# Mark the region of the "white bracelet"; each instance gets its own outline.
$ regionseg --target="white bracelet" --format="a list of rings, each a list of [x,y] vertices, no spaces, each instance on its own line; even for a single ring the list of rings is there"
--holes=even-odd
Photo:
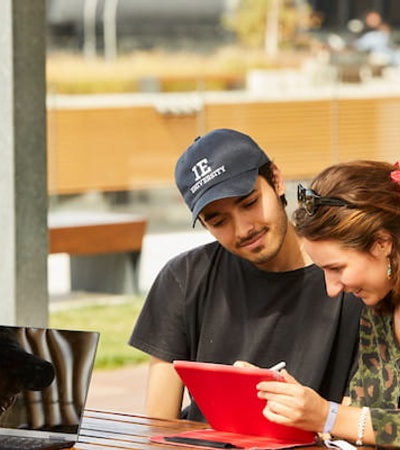
[[[366,423],[367,415],[369,411],[369,408],[364,406],[361,411],[359,418],[358,424],[357,435],[356,445],[358,446],[362,446],[363,445],[363,441]]]
[[[339,404],[334,402],[329,402],[329,409],[325,424],[323,430],[323,434],[330,434],[335,424],[338,410]]]

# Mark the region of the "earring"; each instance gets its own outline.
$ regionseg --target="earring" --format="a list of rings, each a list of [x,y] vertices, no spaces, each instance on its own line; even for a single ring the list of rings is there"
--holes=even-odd
[[[387,260],[388,260],[387,271],[387,279],[390,280],[392,276],[392,270],[390,257],[388,255]]]

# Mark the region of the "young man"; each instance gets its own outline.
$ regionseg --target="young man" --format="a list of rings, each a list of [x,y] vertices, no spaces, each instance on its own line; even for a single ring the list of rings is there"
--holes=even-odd
[[[176,184],[192,213],[193,225],[198,221],[215,237],[216,241],[181,254],[167,263],[153,284],[129,342],[133,346],[151,355],[147,397],[147,413],[152,417],[171,418],[183,417],[194,420],[204,420],[194,401],[181,415],[183,386],[172,365],[173,360],[181,359],[230,364],[242,359],[258,366],[269,367],[282,360],[286,362],[288,370],[300,382],[313,388],[331,401],[340,401],[345,393],[356,354],[361,303],[356,299],[346,299],[347,293],[331,299],[326,294],[323,272],[308,259],[285,211],[286,203],[283,178],[278,168],[249,136],[234,130],[217,129],[195,140],[177,162],[175,173]]]

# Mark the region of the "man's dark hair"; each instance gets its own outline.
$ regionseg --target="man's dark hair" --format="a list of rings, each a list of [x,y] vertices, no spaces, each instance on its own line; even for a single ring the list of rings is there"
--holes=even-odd
[[[270,161],[266,163],[259,167],[259,175],[263,177],[274,190],[275,190],[275,182],[273,170],[273,163]],[[284,193],[280,197],[283,206],[286,207],[287,205],[287,200]]]

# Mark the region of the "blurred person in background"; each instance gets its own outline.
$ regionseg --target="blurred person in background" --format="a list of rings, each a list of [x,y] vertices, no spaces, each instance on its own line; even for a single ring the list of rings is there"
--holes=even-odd
[[[400,63],[400,53],[393,41],[390,25],[384,21],[380,13],[374,10],[373,10],[366,13],[364,21],[364,29],[360,36],[354,41],[353,46],[359,51],[368,53],[371,64],[386,66],[392,66],[397,67]]]

